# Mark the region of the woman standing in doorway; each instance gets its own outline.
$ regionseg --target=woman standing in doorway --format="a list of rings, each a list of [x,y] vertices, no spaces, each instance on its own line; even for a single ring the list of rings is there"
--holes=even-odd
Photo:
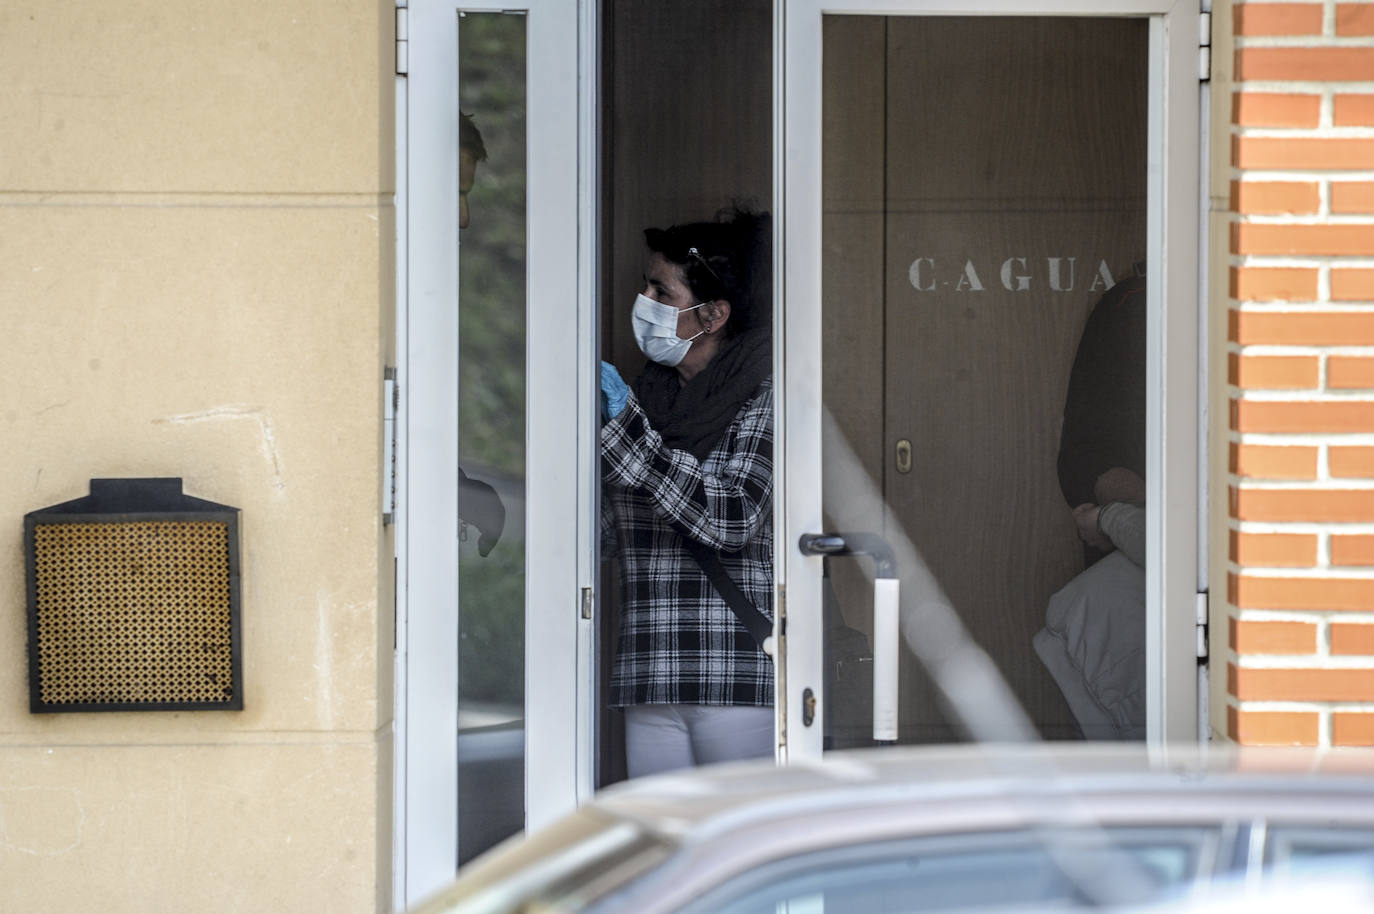
[[[649,361],[631,391],[610,364],[602,364],[603,552],[618,552],[621,568],[621,623],[608,703],[625,709],[628,774],[632,777],[698,764],[773,754],[773,662],[761,647],[772,606],[773,401],[771,379],[771,261],[768,217],[734,210],[713,221],[645,231],[649,253],[642,290],[631,312],[635,338]]]

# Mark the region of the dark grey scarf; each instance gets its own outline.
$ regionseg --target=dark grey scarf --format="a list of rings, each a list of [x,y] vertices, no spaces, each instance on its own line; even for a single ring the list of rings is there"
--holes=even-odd
[[[724,434],[742,406],[754,396],[760,385],[772,372],[771,336],[765,328],[747,332],[726,342],[704,369],[683,386],[677,369],[650,362],[635,382],[635,393],[650,422],[670,448],[689,451],[699,460],[704,460]]]

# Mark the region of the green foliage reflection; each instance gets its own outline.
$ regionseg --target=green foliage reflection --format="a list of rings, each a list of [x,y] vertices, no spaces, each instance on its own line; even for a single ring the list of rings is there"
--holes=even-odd
[[[525,18],[519,15],[481,13],[464,15],[459,26],[460,106],[481,130],[489,158],[479,165],[469,200],[470,226],[461,233],[459,259],[460,331],[459,459],[469,476],[496,485],[507,508],[506,534],[486,559],[464,547],[460,561],[460,626],[459,683],[461,702],[508,705],[519,715],[524,696],[524,550],[526,258],[526,153]]]

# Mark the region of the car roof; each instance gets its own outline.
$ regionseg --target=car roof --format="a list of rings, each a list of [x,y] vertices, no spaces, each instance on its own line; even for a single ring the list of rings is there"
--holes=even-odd
[[[615,784],[551,827],[475,861],[431,910],[447,910],[450,900],[474,899],[464,910],[515,910],[514,900],[534,896],[583,870],[609,876],[581,898],[609,911],[671,910],[700,890],[775,859],[798,858],[821,849],[895,840],[961,840],[979,833],[1023,833],[1037,841],[1048,840],[1062,826],[1094,842],[1104,840],[1098,827],[1204,826],[1208,831],[1259,822],[1374,829],[1374,753],[1362,750],[1276,750],[1204,748],[1148,748],[1140,744],[1042,743],[1009,745],[982,743],[830,752],[819,762],[776,766],[769,760],[702,767]]]
[[[1140,744],[1045,743],[1025,744],[982,744],[889,748],[828,753],[821,762],[775,766],[771,761],[723,764],[625,782],[600,792],[593,804],[601,812],[632,822],[658,835],[679,841],[691,836],[707,840],[715,833],[777,818],[799,820],[843,808],[900,806],[934,809],[956,800],[963,814],[980,800],[997,805],[1015,797],[1021,814],[1033,817],[1036,810],[1060,810],[1067,799],[1081,804],[1091,798],[1121,803],[1133,796],[1148,804],[1162,793],[1210,798],[1213,805],[1231,796],[1251,817],[1283,809],[1320,794],[1342,795],[1356,801],[1367,819],[1374,794],[1374,751],[1352,750],[1147,748]]]

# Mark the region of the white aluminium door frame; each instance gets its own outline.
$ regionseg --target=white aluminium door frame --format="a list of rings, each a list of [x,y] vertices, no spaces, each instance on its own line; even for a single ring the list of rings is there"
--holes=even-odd
[[[800,533],[822,531],[821,287],[822,273],[822,17],[827,14],[873,15],[1149,17],[1147,253],[1147,476],[1149,480],[1147,576],[1147,742],[1153,746],[1197,740],[1196,587],[1198,559],[1197,502],[1197,335],[1200,172],[1198,156],[1198,2],[1166,0],[775,0],[775,278],[776,376],[781,379],[778,422],[777,491],[783,493],[777,507],[779,604],[786,612],[786,636],[779,667],[778,723],[783,760],[817,759],[822,753],[824,707],[814,706],[814,726],[802,725],[803,693],[822,694],[821,558],[803,556],[797,546]]]
[[[396,743],[398,795],[395,881],[399,907],[408,906],[445,883],[455,868],[457,857],[457,673],[458,617],[457,409],[458,405],[457,230],[456,16],[447,8],[417,1],[409,9],[411,70],[406,79],[405,248],[401,251],[407,283],[397,341],[401,397],[399,419],[405,436],[399,443],[397,634],[398,697]],[[446,120],[434,114],[451,107],[455,117]]]
[[[395,894],[398,909],[414,903],[452,878],[458,855],[457,735],[458,689],[458,226],[458,31],[461,12],[515,13],[527,16],[527,313],[525,683],[526,825],[535,828],[572,807],[592,789],[592,623],[580,611],[594,579],[596,376],[593,252],[594,157],[578,146],[587,143],[595,98],[585,87],[595,75],[594,55],[579,54],[579,43],[595,35],[585,5],[565,0],[408,0],[408,72],[398,94],[401,213],[397,356],[401,388],[398,529]]]

